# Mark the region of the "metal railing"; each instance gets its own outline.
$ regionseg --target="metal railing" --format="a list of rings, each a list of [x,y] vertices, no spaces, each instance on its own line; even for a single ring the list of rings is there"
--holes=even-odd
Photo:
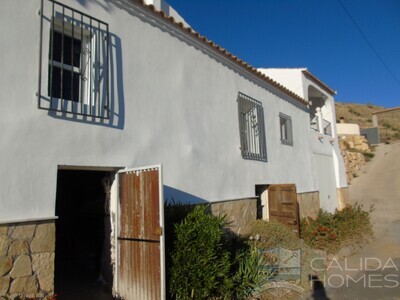
[[[328,121],[324,119],[322,119],[323,131],[324,134],[327,135],[332,136],[332,131],[331,122]]]
[[[311,115],[311,123],[310,121],[311,125],[311,129],[315,130],[315,131],[319,132],[319,123],[318,116],[314,115]]]
[[[331,122],[328,121],[322,118],[321,119],[321,121],[319,118],[317,115],[311,115],[310,118],[311,119],[310,124],[311,129],[318,132],[322,133],[326,135],[332,136],[332,127]],[[320,120],[321,122],[321,126],[320,124]]]
[[[54,0],[41,0],[40,45],[40,57],[38,93],[38,108],[53,111],[109,119],[109,62],[110,58],[109,41],[109,29],[108,24],[102,21]],[[45,23],[49,23],[50,33],[45,32]],[[43,91],[42,82],[47,83],[47,93]],[[45,53],[48,48],[48,57]]]

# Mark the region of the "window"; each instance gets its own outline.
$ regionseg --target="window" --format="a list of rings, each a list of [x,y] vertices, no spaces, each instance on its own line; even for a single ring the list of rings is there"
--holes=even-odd
[[[71,100],[75,102],[84,101],[84,95],[83,90],[85,79],[85,74],[81,74],[81,62],[87,61],[87,58],[85,58],[81,55],[84,44],[82,42],[82,36],[76,37],[77,33],[68,31],[62,28],[62,26],[59,26],[51,31],[49,58],[49,96],[60,99]]]
[[[41,13],[41,33],[39,81],[38,95],[39,101],[39,108],[70,113],[103,118],[108,118],[109,94],[109,37],[108,24],[54,0],[42,0]],[[47,79],[47,92],[43,92],[41,86],[43,77]],[[44,58],[48,45],[48,59]],[[46,28],[50,28],[47,40]],[[41,72],[47,67],[47,73]]]
[[[292,125],[291,117],[288,116],[284,114],[280,113],[279,115],[280,119],[280,130],[281,140],[282,144],[289,145],[293,145]]]
[[[237,98],[238,104],[239,125],[240,131],[241,152],[243,158],[248,159],[264,161],[267,161],[266,141],[265,136],[265,131],[263,110],[262,103],[244,94],[239,93]]]

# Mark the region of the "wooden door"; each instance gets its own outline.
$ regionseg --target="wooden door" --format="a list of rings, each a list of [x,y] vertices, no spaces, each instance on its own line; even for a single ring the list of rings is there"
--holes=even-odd
[[[299,208],[297,200],[296,186],[293,184],[283,184],[281,185],[270,185],[268,188],[269,217],[269,220],[279,222],[287,226],[299,237]]]
[[[147,168],[135,169],[119,173],[119,189],[118,256],[118,278],[117,287],[118,293],[121,298],[126,300],[149,299],[153,300],[161,299],[165,299],[164,270],[164,241],[162,236],[163,214],[163,207],[161,175],[161,166]]]

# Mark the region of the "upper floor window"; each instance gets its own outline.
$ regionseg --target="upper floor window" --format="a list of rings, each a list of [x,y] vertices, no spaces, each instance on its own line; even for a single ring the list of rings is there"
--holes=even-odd
[[[76,102],[84,101],[84,89],[87,75],[85,71],[81,72],[81,60],[83,64],[88,63],[88,57],[84,57],[82,49],[87,48],[87,43],[83,43],[83,36],[62,26],[54,26],[53,30],[51,30],[49,60],[49,79],[48,90],[49,96],[59,99],[70,100]]]
[[[280,124],[280,132],[281,140],[282,144],[289,145],[293,145],[293,139],[292,126],[292,122],[291,117],[281,113],[279,114]]]
[[[267,161],[266,141],[265,134],[264,116],[263,111],[262,103],[240,92],[237,99],[238,103],[239,124],[240,132],[241,152],[243,158],[263,161]]]
[[[42,0],[41,15],[41,61],[39,73],[39,108],[103,118],[109,118],[108,106],[109,102],[109,37],[108,24],[54,0]],[[44,69],[44,50],[48,44],[48,67]],[[43,92],[41,88],[42,80],[47,78],[47,93]],[[48,23],[49,34],[47,40],[46,29]]]

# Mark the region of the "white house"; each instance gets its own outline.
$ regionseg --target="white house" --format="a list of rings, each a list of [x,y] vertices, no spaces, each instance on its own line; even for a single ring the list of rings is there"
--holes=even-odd
[[[311,131],[310,138],[310,142],[312,153],[313,167],[315,171],[314,184],[315,190],[319,190],[319,197],[321,208],[331,212],[338,208],[343,208],[347,201],[347,183],[345,175],[346,169],[340,151],[338,141],[338,136],[336,126],[336,118],[334,96],[337,93],[305,68],[289,69],[284,69],[269,68],[265,69],[259,69],[262,73],[282,84],[309,102],[310,124]],[[339,199],[333,202],[332,199]]]
[[[255,217],[258,197],[262,199],[264,219],[273,218],[299,224],[296,200],[300,203],[300,215],[305,216],[320,206],[330,211],[338,207],[338,196],[346,186],[343,165],[337,148],[333,95],[330,89],[307,71],[301,71],[297,79],[279,84],[256,69],[189,28],[174,10],[162,2],[155,3],[163,12],[141,1],[66,0],[61,2],[50,0],[7,0],[2,2],[0,48],[2,55],[0,79],[2,111],[0,143],[1,147],[0,232],[0,295],[20,295],[45,297],[55,291],[61,294],[73,285],[87,285],[79,291],[90,291],[88,281],[100,280],[113,289],[109,291],[126,299],[161,299],[165,297],[163,200],[214,203],[214,209],[226,212],[236,224],[238,233],[243,220]],[[322,108],[313,116],[310,130],[310,106]],[[330,130],[323,119],[331,123]]]

